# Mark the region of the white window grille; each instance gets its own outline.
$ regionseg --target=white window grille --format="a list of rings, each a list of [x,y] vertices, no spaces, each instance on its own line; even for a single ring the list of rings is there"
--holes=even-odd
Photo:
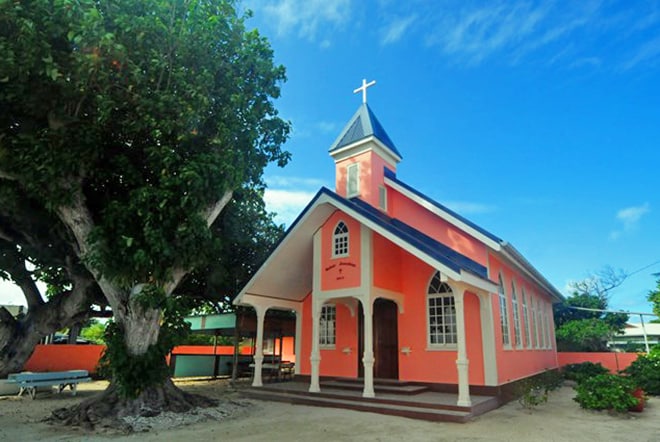
[[[502,276],[500,273],[499,278],[499,297],[500,319],[501,328],[502,336],[502,342],[504,346],[510,346],[509,325],[508,311],[507,304],[506,295]]]
[[[428,327],[429,345],[431,348],[436,347],[454,347],[457,342],[456,314],[455,305],[452,289],[444,282],[442,282],[440,272],[436,272],[433,277],[429,285],[427,300]]]
[[[522,346],[521,330],[520,321],[520,315],[518,305],[518,299],[516,291],[514,282],[513,281],[511,286],[512,290],[512,304],[514,324],[514,338],[515,346],[519,348]]]
[[[342,221],[340,221],[335,228],[333,235],[333,257],[343,257],[349,255],[349,230],[346,224]]]
[[[323,347],[334,347],[336,340],[336,306],[332,304],[327,304],[322,307],[320,319],[319,338],[319,344]]]

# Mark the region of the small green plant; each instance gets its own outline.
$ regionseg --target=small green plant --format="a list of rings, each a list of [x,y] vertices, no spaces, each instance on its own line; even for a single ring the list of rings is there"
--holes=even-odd
[[[520,386],[520,395],[518,401],[526,409],[530,410],[548,401],[548,390],[539,385],[533,380],[525,380]]]
[[[590,378],[581,380],[576,389],[577,394],[574,400],[579,403],[582,408],[596,410],[612,410],[620,412],[625,412],[632,407],[638,404],[638,400],[632,394],[636,387],[633,381],[629,378],[611,374],[601,374]]]
[[[623,374],[630,376],[634,383],[648,394],[656,395],[660,395],[660,351],[654,350],[647,355],[641,354],[629,367],[622,371]]]
[[[562,372],[565,379],[575,381],[579,383],[586,379],[592,378],[592,377],[609,373],[609,370],[599,363],[587,362],[582,362],[584,363],[568,364],[562,368]]]
[[[555,370],[549,370],[532,378],[526,379],[520,383],[518,389],[519,403],[525,408],[530,410],[537,406],[547,402],[549,392],[561,387],[563,379],[560,373]]]

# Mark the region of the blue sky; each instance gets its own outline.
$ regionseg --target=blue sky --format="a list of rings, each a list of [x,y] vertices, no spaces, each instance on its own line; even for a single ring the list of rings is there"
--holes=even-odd
[[[292,122],[294,132],[285,147],[294,155],[286,169],[270,168],[266,171],[268,208],[279,213],[278,220],[288,225],[322,185],[334,188],[334,167],[327,150],[362,100],[351,92],[365,79],[378,81],[368,92],[368,102],[403,156],[397,177],[516,246],[557,288],[563,291],[569,281],[583,278],[606,265],[632,272],[645,267],[612,293],[611,307],[634,311],[651,311],[645,295],[656,283],[651,273],[660,272],[660,3],[649,1],[508,1],[248,0],[243,4],[255,13],[248,23],[271,41],[277,62],[286,66],[288,77],[277,104],[282,116]]]
[[[294,158],[285,169],[269,168],[266,174],[268,207],[280,214],[277,220],[289,224],[322,184],[334,188],[334,167],[327,150],[359,105],[362,97],[351,92],[365,79],[378,82],[368,93],[369,104],[402,154],[397,177],[515,245],[557,288],[563,291],[570,280],[579,280],[607,265],[630,272],[649,267],[632,275],[611,296],[611,308],[650,312],[645,294],[656,285],[652,273],[660,271],[660,2],[637,1],[521,2],[509,1],[445,1],[255,0],[244,3],[255,13],[249,23],[271,41],[277,62],[286,65],[288,80],[277,103],[283,117],[293,122],[293,133],[286,146]]]

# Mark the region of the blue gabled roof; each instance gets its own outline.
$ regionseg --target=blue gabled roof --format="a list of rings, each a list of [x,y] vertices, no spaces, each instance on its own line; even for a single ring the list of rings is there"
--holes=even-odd
[[[285,238],[289,234],[303,217],[315,204],[322,195],[326,195],[339,203],[346,206],[365,218],[381,227],[391,234],[399,238],[424,253],[457,272],[464,270],[484,279],[488,279],[487,268],[479,263],[439,242],[401,221],[388,216],[384,213],[358,198],[346,199],[326,188],[322,187],[285,233]]]
[[[397,156],[401,159],[401,155],[381,124],[367,104],[363,103],[358,109],[332,145],[329,150],[331,152],[370,136],[374,136]]]
[[[395,173],[386,167],[385,168],[385,177],[393,181],[397,184],[441,210],[464,223],[497,243],[503,243],[502,239],[484,229],[439,203],[401,181],[397,178]]]

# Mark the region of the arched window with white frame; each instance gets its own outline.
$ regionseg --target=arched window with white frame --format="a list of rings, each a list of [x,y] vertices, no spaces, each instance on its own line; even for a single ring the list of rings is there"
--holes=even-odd
[[[341,220],[336,226],[334,230],[333,237],[333,258],[349,256],[349,230],[347,225]]]
[[[429,348],[440,348],[455,347],[457,343],[456,313],[453,292],[451,288],[447,283],[442,281],[441,273],[438,270],[433,276],[430,282],[427,292],[428,339]]]
[[[501,273],[499,276],[499,286],[498,291],[499,297],[500,319],[501,328],[502,336],[502,342],[504,346],[510,346],[509,323],[507,303],[506,296],[503,279]]]

